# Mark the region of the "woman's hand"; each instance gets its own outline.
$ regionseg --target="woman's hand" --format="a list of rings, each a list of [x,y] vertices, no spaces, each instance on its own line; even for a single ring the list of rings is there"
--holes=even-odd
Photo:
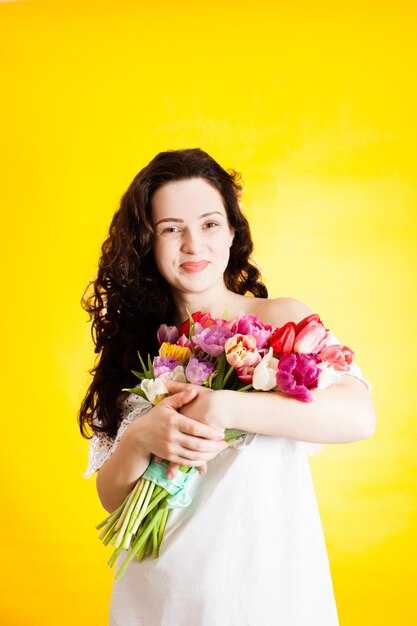
[[[181,408],[179,412],[184,415],[195,420],[200,423],[223,430],[231,427],[230,422],[230,414],[229,401],[231,398],[230,390],[213,390],[203,386],[187,383],[183,383],[171,380],[166,380],[165,385],[170,393],[179,393],[191,389],[195,391],[196,397]]]
[[[228,446],[224,439],[224,430],[218,427],[199,422],[179,412],[197,397],[196,386],[184,385],[180,392],[165,398],[147,413],[131,424],[126,430],[130,431],[129,436],[134,446],[143,451],[144,449],[158,458],[170,461],[170,465],[167,472],[167,478],[173,478],[179,465],[185,465],[191,467],[201,467],[201,473],[205,473],[205,464]]]

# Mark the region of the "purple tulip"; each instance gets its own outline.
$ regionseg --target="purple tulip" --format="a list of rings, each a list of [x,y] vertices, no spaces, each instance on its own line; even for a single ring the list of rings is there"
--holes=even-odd
[[[194,357],[191,357],[185,369],[185,373],[187,380],[191,383],[200,385],[207,381],[210,376],[216,369],[216,365],[208,361]]]
[[[276,376],[277,388],[284,393],[305,402],[311,402],[312,398],[309,389],[313,389],[317,387],[321,370],[317,365],[318,359],[315,354],[303,354],[294,353],[287,355],[282,355],[279,360]]]
[[[157,333],[157,339],[159,347],[162,343],[166,342],[174,344],[178,341],[179,335],[178,329],[174,326],[167,326],[165,323],[159,326]]]
[[[193,343],[201,348],[206,353],[211,356],[219,357],[224,351],[224,345],[227,339],[228,339],[234,335],[228,328],[215,325],[210,326],[204,329],[202,325],[196,321],[194,329]]]
[[[172,372],[180,363],[177,359],[170,357],[155,357],[153,360],[153,365],[154,377],[157,378],[163,374],[168,372]]]

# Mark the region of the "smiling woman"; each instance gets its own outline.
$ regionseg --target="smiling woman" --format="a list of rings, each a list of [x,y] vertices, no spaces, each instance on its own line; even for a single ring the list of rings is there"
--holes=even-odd
[[[99,360],[79,415],[81,432],[88,437],[87,425],[93,430],[88,476],[97,471],[97,491],[102,504],[110,513],[119,507],[155,456],[169,461],[168,473],[175,474],[179,463],[198,468],[201,474],[190,487],[194,502],[188,508],[172,510],[159,558],[132,562],[122,578],[114,581],[110,621],[111,626],[189,626],[238,625],[334,626],[338,623],[327,554],[306,455],[306,442],[349,442],[367,437],[373,433],[375,417],[368,384],[353,361],[340,380],[330,388],[310,391],[314,402],[301,402],[276,391],[243,393],[175,382],[166,383],[171,394],[152,408],[140,397],[120,391],[136,382],[130,371],[137,367],[136,352],[158,354],[157,329],[161,324],[178,325],[187,318],[187,309],[220,318],[227,306],[229,320],[244,314],[253,323],[277,328],[291,322],[293,327],[312,312],[302,302],[284,297],[271,300],[250,257],[253,247],[248,223],[240,208],[241,181],[235,170],[226,171],[202,149],[191,149],[161,152],[137,175],[122,199],[104,243],[92,294],[83,303],[90,313]],[[223,438],[226,427],[251,433],[237,446],[227,446]]]
[[[194,311],[202,307],[201,296],[207,299],[207,305],[211,302],[227,302],[230,295],[225,285],[223,277],[228,264],[235,230],[230,226],[220,193],[203,179],[194,178],[166,184],[154,193],[151,203],[151,210],[155,233],[153,251],[156,265],[160,273],[170,285],[178,315],[175,323],[180,323],[187,315],[186,309]]]

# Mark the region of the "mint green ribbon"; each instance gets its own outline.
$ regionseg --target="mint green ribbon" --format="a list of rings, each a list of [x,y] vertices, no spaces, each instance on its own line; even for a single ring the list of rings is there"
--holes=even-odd
[[[198,470],[192,467],[188,472],[178,471],[173,479],[168,479],[166,476],[168,466],[168,462],[164,461],[157,463],[152,460],[143,475],[143,478],[147,479],[164,488],[171,496],[167,501],[167,508],[171,509],[174,508],[187,507],[191,503],[192,498],[188,491],[187,486],[191,478]]]

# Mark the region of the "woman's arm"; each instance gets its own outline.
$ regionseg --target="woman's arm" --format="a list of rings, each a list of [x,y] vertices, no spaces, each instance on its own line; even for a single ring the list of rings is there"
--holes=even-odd
[[[131,436],[131,424],[125,431],[117,447],[111,456],[102,466],[98,471],[96,481],[96,487],[99,498],[103,507],[110,513],[120,506],[139,478],[145,471],[150,461],[150,453],[144,448],[141,449],[136,442],[136,446]]]
[[[189,386],[185,390],[164,399],[159,404],[128,426],[125,430],[114,452],[98,471],[96,486],[101,503],[108,512],[112,512],[121,504],[136,482],[145,471],[149,463],[151,453],[174,463],[195,467],[200,467],[213,458],[228,445],[224,440],[224,430],[200,423],[179,413],[179,409],[196,397],[196,391]]]
[[[196,399],[181,409],[181,413],[198,421],[223,428],[235,428],[245,431],[311,442],[328,443],[352,442],[369,437],[374,432],[376,419],[373,405],[370,395],[362,381],[350,375],[345,375],[338,383],[329,388],[310,391],[314,401],[306,403],[277,392],[257,392],[243,393],[227,390],[214,391],[193,385],[198,394]],[[190,384],[169,381],[167,385],[170,393],[177,393]]]
[[[370,395],[362,381],[350,375],[346,375],[336,384],[326,389],[315,390],[311,391],[313,401],[308,404],[276,392],[255,392],[247,394],[229,394],[224,400],[227,428],[236,428],[247,431],[305,441],[324,443],[335,443],[352,442],[370,437],[375,430],[376,416]]]
[[[351,442],[369,437],[374,433],[376,418],[373,403],[369,393],[363,382],[354,376],[348,374],[343,376],[338,383],[326,389],[310,391],[313,399],[312,403],[305,403],[276,392],[254,392],[249,394],[229,395],[224,399],[226,410],[228,427],[271,435],[282,436],[298,440],[325,443]],[[263,308],[259,313],[264,322],[281,325],[291,320],[297,323],[313,312],[305,304],[294,298],[279,298],[260,302]]]

